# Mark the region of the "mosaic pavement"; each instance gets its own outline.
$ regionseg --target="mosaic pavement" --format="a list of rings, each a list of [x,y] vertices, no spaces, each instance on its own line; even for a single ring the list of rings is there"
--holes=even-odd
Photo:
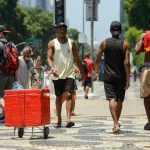
[[[4,124],[0,124],[0,150],[50,150],[106,150],[150,150],[150,131],[144,131],[143,128],[144,125],[147,121],[145,116],[137,116],[133,117],[123,117],[120,119],[121,127],[121,131],[117,134],[112,134],[113,123],[110,117],[92,118],[84,118],[74,119],[76,125],[72,128],[65,128],[65,122],[63,122],[63,128],[53,128],[55,120],[52,120],[52,122],[49,126],[50,132],[48,139],[44,139],[42,133],[35,133],[41,131],[36,127],[33,138],[29,139],[31,135],[31,128],[27,127],[25,129],[25,133],[22,139],[17,138],[13,140],[13,128],[4,126]]]

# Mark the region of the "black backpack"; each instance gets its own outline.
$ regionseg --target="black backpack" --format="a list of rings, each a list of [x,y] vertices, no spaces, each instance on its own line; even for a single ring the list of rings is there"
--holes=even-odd
[[[85,74],[86,76],[88,74],[88,70],[86,60],[85,62],[83,59],[82,64]]]

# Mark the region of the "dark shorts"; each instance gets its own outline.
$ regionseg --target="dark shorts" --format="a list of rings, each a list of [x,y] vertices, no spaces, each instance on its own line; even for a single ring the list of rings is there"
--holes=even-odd
[[[85,80],[84,84],[83,85],[84,87],[89,86],[87,87],[92,87],[92,78],[91,77],[87,77]]]
[[[3,98],[4,96],[4,94],[5,90],[10,89],[11,89],[14,81],[14,75],[8,74],[8,76],[2,77],[0,77],[0,98]]]
[[[122,101],[122,102],[124,101],[125,93],[125,88],[124,90],[125,84],[127,82],[123,81],[104,81],[104,87],[105,91],[106,99],[109,100],[113,99]]]
[[[56,97],[57,96],[59,96],[63,94],[63,92],[66,92],[73,93],[73,92],[75,89],[75,80],[72,78],[66,78],[68,79],[63,79],[53,80],[55,92]]]

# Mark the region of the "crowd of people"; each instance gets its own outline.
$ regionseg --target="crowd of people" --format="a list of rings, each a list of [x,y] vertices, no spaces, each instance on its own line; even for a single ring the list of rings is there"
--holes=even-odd
[[[119,121],[121,114],[126,90],[130,87],[130,48],[129,44],[126,40],[119,38],[122,31],[122,27],[119,21],[113,21],[110,26],[110,30],[112,37],[103,40],[100,44],[98,54],[94,63],[89,57],[89,55],[85,55],[84,60],[81,60],[78,54],[76,45],[74,40],[69,39],[66,37],[67,31],[67,25],[63,22],[58,24],[56,28],[57,37],[48,43],[47,60],[48,66],[52,69],[45,74],[49,77],[52,72],[53,76],[52,82],[53,81],[56,98],[56,107],[55,111],[57,118],[57,122],[55,125],[56,129],[62,126],[62,119],[61,115],[62,107],[63,102],[66,100],[66,109],[67,115],[66,128],[74,127],[75,123],[71,120],[71,116],[77,115],[74,112],[77,86],[75,79],[75,72],[81,73],[82,77],[82,84],[84,88],[84,98],[88,100],[88,93],[89,89],[92,85],[92,73],[99,74],[99,65],[101,58],[104,52],[105,60],[104,79],[104,87],[106,98],[109,102],[109,106],[111,115],[114,122],[113,133],[118,133],[120,130],[120,125]],[[33,53],[31,47],[27,46],[23,48],[23,49],[18,58],[19,62],[19,66],[16,72],[14,73],[5,72],[1,67],[0,70],[0,104],[3,109],[4,107],[4,99],[3,99],[5,90],[12,88],[14,81],[19,82],[24,89],[37,89],[46,88],[45,83],[46,83],[44,75],[46,71],[42,65],[42,60],[40,56],[37,57],[34,62],[31,56]],[[141,79],[140,93],[142,98],[144,98],[144,104],[147,116],[148,122],[144,127],[145,130],[150,130],[150,90],[148,86],[146,86],[149,78],[150,70],[150,45],[146,45],[144,41],[146,41],[145,37],[149,36],[150,39],[150,31],[147,31],[141,35],[138,43],[136,44],[135,49],[136,54],[145,53],[144,65],[141,70]],[[4,38],[9,31],[2,25],[0,25],[0,53],[3,52],[4,44],[8,41]],[[147,22],[150,28],[150,15],[147,20]],[[15,44],[11,44],[15,47],[16,49]]]

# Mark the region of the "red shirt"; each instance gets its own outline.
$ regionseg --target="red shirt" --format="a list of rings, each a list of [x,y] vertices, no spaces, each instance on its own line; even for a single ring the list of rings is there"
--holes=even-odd
[[[84,61],[86,61],[87,65],[88,73],[88,77],[92,77],[92,74],[93,62],[91,59],[87,58],[85,58]]]

